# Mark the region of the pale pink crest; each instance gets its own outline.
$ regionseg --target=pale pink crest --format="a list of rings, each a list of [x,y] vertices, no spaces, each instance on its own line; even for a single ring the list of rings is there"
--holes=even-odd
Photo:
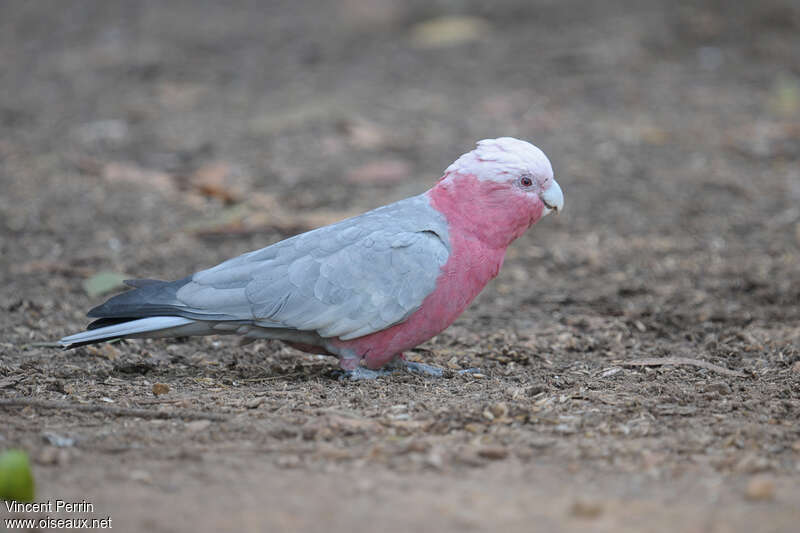
[[[515,177],[524,174],[531,174],[543,183],[553,178],[553,172],[551,164],[547,157],[539,148],[528,142],[510,137],[502,137],[495,139],[487,139],[479,141],[476,148],[460,157],[445,170],[445,178],[451,174],[472,175],[483,181],[506,181],[511,177]]]

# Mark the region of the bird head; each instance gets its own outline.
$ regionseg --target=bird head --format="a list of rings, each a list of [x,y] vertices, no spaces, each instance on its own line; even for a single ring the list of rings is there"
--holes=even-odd
[[[559,212],[564,208],[564,198],[559,184],[555,181],[551,164],[545,154],[537,147],[525,141],[509,137],[478,141],[475,149],[463,155],[447,168],[443,176],[433,191],[434,201],[438,201],[449,219],[459,219],[480,234],[500,245],[506,245],[524,232],[527,228],[552,211]]]

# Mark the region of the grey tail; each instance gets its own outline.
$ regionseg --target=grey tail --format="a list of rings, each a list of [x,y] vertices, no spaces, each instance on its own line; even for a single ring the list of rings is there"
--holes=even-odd
[[[179,280],[170,282],[150,279],[126,280],[125,284],[135,289],[114,296],[101,305],[95,307],[88,312],[87,316],[98,319],[89,325],[88,330],[122,323],[140,318],[156,316],[181,316],[186,308],[177,298],[177,291],[191,280],[191,276]]]
[[[188,307],[176,297],[178,290],[191,281],[191,276],[171,282],[150,279],[126,280],[126,284],[135,288],[112,297],[104,303],[90,310],[88,316],[97,319],[89,324],[86,331],[62,338],[59,342],[65,349],[114,339],[145,336],[150,337],[178,334],[206,334],[210,331],[206,321],[229,320],[236,318],[227,315],[204,312],[200,309]]]
[[[209,332],[209,326],[202,322],[196,322],[191,319],[173,316],[156,316],[129,320],[110,325],[102,326],[62,338],[58,342],[63,348],[71,348],[116,339],[130,337],[148,337],[171,336],[181,334],[204,334]]]

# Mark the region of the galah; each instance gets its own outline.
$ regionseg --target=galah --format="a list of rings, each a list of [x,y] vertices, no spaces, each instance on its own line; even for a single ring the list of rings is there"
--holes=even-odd
[[[511,137],[479,141],[475,149],[459,157],[429,191],[333,224],[309,231],[235,258],[177,281],[133,280],[126,282],[135,289],[117,295],[87,313],[95,319],[85,331],[62,338],[59,345],[68,348],[119,338],[235,334],[251,339],[278,339],[302,351],[337,356],[343,370],[355,373],[379,369],[388,363],[410,365],[402,354],[446,329],[500,270],[509,244],[545,215],[563,210],[564,199],[547,156],[534,145]],[[416,370],[432,370],[430,366],[418,364]]]

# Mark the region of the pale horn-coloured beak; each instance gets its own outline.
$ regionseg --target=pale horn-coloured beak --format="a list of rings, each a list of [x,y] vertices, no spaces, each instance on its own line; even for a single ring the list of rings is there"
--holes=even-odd
[[[548,210],[555,210],[556,214],[562,211],[564,206],[564,200],[563,193],[558,183],[554,179],[548,188],[540,196],[542,201]]]

